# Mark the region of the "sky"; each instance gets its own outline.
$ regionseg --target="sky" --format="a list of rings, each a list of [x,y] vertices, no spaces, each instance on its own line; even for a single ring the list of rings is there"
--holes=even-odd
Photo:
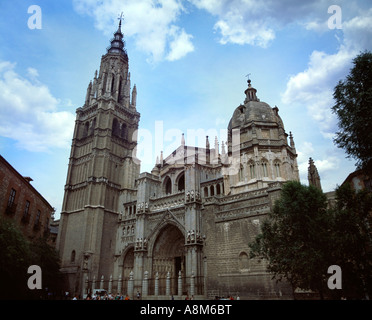
[[[200,0],[67,0],[60,1],[38,0],[1,0],[0,5],[0,153],[18,172],[33,179],[32,184],[56,210],[55,219],[60,217],[76,112],[84,103],[87,87],[94,75],[117,27],[120,13],[124,15],[122,29],[129,60],[132,84],[137,86],[137,111],[141,113],[138,152],[142,171],[150,172],[162,150],[166,156],[179,146],[183,132],[187,145],[205,147],[205,136],[209,135],[212,147],[216,135],[220,144],[225,141],[228,123],[236,107],[244,102],[248,74],[260,100],[278,108],[287,133],[292,132],[296,146],[301,183],[307,184],[307,172],[309,157],[313,159],[320,175],[323,191],[333,191],[355,168],[355,162],[332,142],[338,128],[336,116],[332,112],[334,86],[346,77],[352,67],[352,61],[359,53],[372,49],[372,1],[342,1],[332,0],[306,1]]]

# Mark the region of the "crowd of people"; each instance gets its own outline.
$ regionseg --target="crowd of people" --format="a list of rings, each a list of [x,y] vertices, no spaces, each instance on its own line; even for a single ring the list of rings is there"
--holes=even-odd
[[[93,293],[89,293],[86,297],[82,298],[79,296],[75,295],[72,299],[73,300],[130,300],[130,298],[128,294],[123,295],[119,293],[115,294],[109,293],[107,291],[103,290],[98,290]],[[142,297],[138,291],[136,296],[138,301]]]

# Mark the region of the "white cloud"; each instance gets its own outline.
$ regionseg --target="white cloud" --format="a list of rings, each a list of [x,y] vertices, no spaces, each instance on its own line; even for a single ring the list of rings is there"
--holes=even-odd
[[[191,35],[187,34],[184,30],[179,28],[179,27],[174,26],[169,30],[169,35],[172,39],[172,41],[170,41],[170,51],[166,58],[167,60],[172,61],[177,60],[183,57],[190,52],[194,51],[194,47],[191,41],[192,37]]]
[[[226,44],[230,42],[241,45],[247,44],[256,45],[262,47],[267,47],[270,42],[275,38],[275,34],[273,30],[264,26],[258,21],[253,21],[245,22],[242,16],[236,15],[238,16],[228,16],[224,19],[219,20],[214,27],[215,30],[219,30],[222,36],[220,40],[220,44]],[[251,32],[252,29],[255,32]]]
[[[372,8],[360,15],[342,23],[343,39],[337,52],[333,54],[328,54],[317,50],[313,51],[309,59],[308,68],[290,77],[287,85],[286,90],[282,96],[282,102],[286,104],[300,103],[306,107],[311,118],[317,122],[324,137],[332,138],[337,128],[337,121],[335,115],[330,111],[334,103],[333,98],[333,91],[339,80],[344,79],[352,66],[352,59],[361,51],[372,48],[372,31],[370,27],[372,24]]]
[[[334,156],[331,156],[326,159],[322,160],[315,160],[314,163],[315,164],[317,168],[319,173],[327,172],[331,170],[336,170],[339,168],[340,160],[340,159]]]
[[[74,0],[74,7],[77,12],[94,16],[96,28],[107,34],[112,34],[113,30],[113,20],[117,17],[120,12],[124,12],[124,24],[122,30],[126,36],[133,36],[139,49],[150,55],[150,60],[156,62],[165,59],[172,61],[182,58],[188,53],[194,50],[191,40],[192,36],[186,33],[185,30],[176,25],[177,20],[181,13],[186,12],[180,0],[110,0],[106,1],[94,0]]]
[[[342,29],[344,33],[345,45],[351,49],[358,50],[356,51],[367,49],[372,49],[372,27],[371,29],[372,21],[372,8],[351,19],[342,23]]]
[[[315,166],[317,167],[318,172],[321,177],[322,181],[325,185],[327,190],[329,189],[329,183],[328,176],[337,171],[340,168],[341,158],[333,154],[326,153],[323,159],[316,158],[314,155],[318,154],[320,150],[315,150],[313,143],[305,141],[300,145],[296,147],[298,156],[297,160],[301,182],[304,184],[308,184],[308,177],[309,157],[313,158]]]
[[[27,73],[31,80],[26,79],[15,72],[15,64],[6,61],[0,62],[0,135],[9,138],[16,140],[18,147],[31,151],[46,151],[51,148],[69,148],[72,136],[74,121],[74,115],[68,112],[58,111],[58,101],[50,92],[48,88],[37,80],[38,73],[36,69],[28,68]]]
[[[276,37],[271,27],[268,26],[269,22],[265,15],[266,9],[266,5],[255,1],[247,0],[237,0],[233,1],[225,0],[189,0],[199,9],[204,9],[209,13],[217,17],[217,21],[214,26],[214,30],[220,33],[222,37],[218,40],[222,44],[233,43],[242,45],[247,44],[265,47]]]
[[[242,45],[247,44],[263,47],[267,47],[275,38],[275,30],[292,23],[296,23],[307,26],[308,28],[315,27],[315,18],[320,12],[324,13],[326,20],[327,8],[327,0],[317,1],[308,0],[300,1],[292,0],[280,1],[270,0],[266,1],[242,0],[188,0],[198,8],[205,10],[218,18],[213,28],[221,34],[220,43],[224,44],[233,43]]]

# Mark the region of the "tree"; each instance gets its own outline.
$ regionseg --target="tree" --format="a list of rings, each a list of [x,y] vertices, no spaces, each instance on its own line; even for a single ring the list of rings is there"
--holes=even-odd
[[[309,289],[318,291],[321,297],[338,298],[342,296],[353,299],[369,299],[372,293],[372,236],[371,231],[372,217],[371,213],[372,205],[372,194],[366,190],[354,191],[348,183],[336,189],[336,201],[333,207],[327,208],[327,197],[318,189],[312,186],[307,187],[297,182],[287,182],[283,187],[280,198],[276,202],[272,211],[263,223],[261,232],[250,245],[250,258],[257,257],[266,259],[268,263],[268,270],[278,282],[285,278],[294,288]],[[342,290],[330,290],[327,284],[329,276],[327,268],[332,265],[338,265],[342,271]]]
[[[369,299],[372,292],[372,246],[371,231],[370,227],[372,222],[371,212],[372,206],[372,194],[364,190],[355,192],[348,183],[336,188],[336,206],[330,209],[333,221],[332,232],[332,256],[333,264],[339,265],[342,270],[342,295],[346,297],[361,299]]]
[[[48,298],[47,293],[53,294],[54,297],[59,294],[60,294],[64,286],[62,273],[60,271],[60,260],[57,251],[51,246],[47,243],[47,239],[44,237],[34,240],[32,247],[32,259],[33,263],[41,267],[42,273],[42,280],[43,292],[44,298]]]
[[[0,219],[0,280],[1,286],[0,295],[0,299],[24,299],[28,297],[27,281],[28,277],[27,270],[31,263],[31,259],[30,244],[24,237],[21,231],[10,220]]]
[[[320,189],[312,186],[305,186],[295,181],[291,181],[284,184],[280,197],[276,202],[272,211],[263,223],[261,232],[250,245],[250,257],[265,258],[268,262],[268,271],[273,274],[273,278],[279,281],[284,278],[290,282],[293,288],[311,289],[319,292],[322,298],[327,283],[326,278],[328,278],[327,271],[330,264],[329,250],[331,245],[328,241],[331,220],[327,210],[327,199]]]
[[[343,148],[349,156],[357,160],[356,165],[364,170],[368,173],[372,173],[372,84],[372,52],[365,52],[358,55],[353,61],[354,66],[344,81],[340,81],[335,88],[333,96],[336,102],[332,109],[333,113],[337,114],[339,130],[336,134],[334,142],[339,148]]]
[[[45,238],[36,239],[32,242],[27,240],[17,225],[13,221],[6,219],[0,219],[0,300],[5,299],[33,299],[46,298],[46,288],[48,288],[48,292],[60,293],[63,285],[58,255],[54,248],[49,245]],[[32,265],[36,265],[40,267],[42,271],[42,290],[30,290],[28,287],[28,280],[31,274],[28,274],[28,268]]]

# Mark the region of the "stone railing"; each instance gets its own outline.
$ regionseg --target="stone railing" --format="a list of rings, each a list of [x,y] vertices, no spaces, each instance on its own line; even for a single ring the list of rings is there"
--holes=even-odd
[[[151,211],[154,211],[163,210],[167,208],[171,208],[183,206],[185,201],[185,193],[186,192],[182,191],[175,194],[172,194],[164,196],[160,198],[150,198],[150,204],[149,206]]]

